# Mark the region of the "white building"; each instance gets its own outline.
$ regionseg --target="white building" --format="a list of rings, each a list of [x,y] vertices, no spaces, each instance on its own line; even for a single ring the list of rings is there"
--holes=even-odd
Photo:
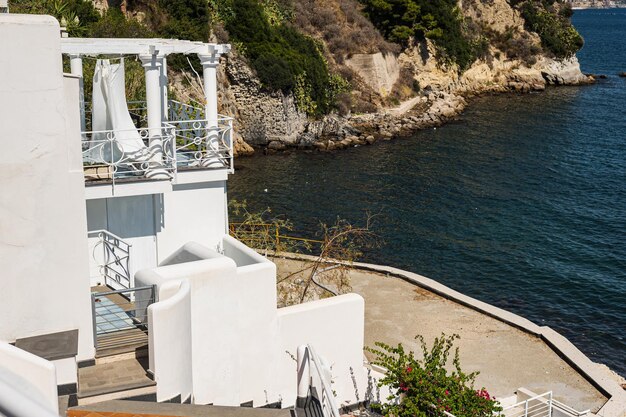
[[[365,389],[363,366],[363,298],[352,294],[281,309],[276,309],[276,265],[228,235],[227,178],[233,171],[231,119],[217,114],[216,69],[229,46],[186,41],[155,39],[61,39],[58,21],[46,16],[1,14],[0,19],[0,214],[0,265],[2,284],[0,301],[0,414],[29,415],[19,407],[40,406],[56,412],[57,393],[80,392],[79,370],[122,357],[146,344],[158,402],[170,400],[200,404],[237,405],[250,402],[256,407],[279,402],[283,408],[295,404],[297,385],[295,356],[300,345],[312,344],[329,365],[338,403],[355,403],[355,383]],[[201,109],[167,99],[167,55],[178,53],[198,56],[202,62],[206,105]],[[138,56],[145,70],[146,103],[126,103],[121,56]],[[98,63],[94,80],[82,78],[83,60],[106,55],[112,60]],[[93,82],[93,103],[84,103],[83,87]],[[63,74],[62,55],[69,57],[72,74]],[[25,394],[35,405],[25,400],[5,402]],[[18,407],[7,414],[6,407]]]

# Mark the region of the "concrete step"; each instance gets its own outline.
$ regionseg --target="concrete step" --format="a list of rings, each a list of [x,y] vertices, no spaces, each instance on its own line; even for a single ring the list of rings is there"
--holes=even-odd
[[[156,393],[156,384],[147,371],[148,363],[147,358],[132,358],[80,368],[78,372],[78,405],[115,399],[127,398],[142,395],[148,395]]]
[[[85,405],[70,408],[67,413],[67,417],[107,417],[115,415],[128,415],[140,417],[140,416],[197,417],[294,417],[293,411],[288,409],[253,408],[245,407],[228,407],[204,405],[175,404],[171,403],[160,403],[137,401],[113,400],[90,405]]]
[[[148,336],[147,332],[138,328],[135,328],[98,336],[97,341],[96,359],[132,353],[134,353],[136,358],[147,355],[148,345]]]

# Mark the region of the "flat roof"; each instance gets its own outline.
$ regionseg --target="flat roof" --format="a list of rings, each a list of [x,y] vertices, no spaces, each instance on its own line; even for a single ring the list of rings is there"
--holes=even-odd
[[[166,55],[178,53],[179,54],[207,54],[211,55],[228,53],[231,48],[229,44],[223,44],[207,43],[185,40],[154,38],[76,38],[69,37],[65,38],[61,38],[61,51],[65,54],[97,55],[142,54],[159,54]]]

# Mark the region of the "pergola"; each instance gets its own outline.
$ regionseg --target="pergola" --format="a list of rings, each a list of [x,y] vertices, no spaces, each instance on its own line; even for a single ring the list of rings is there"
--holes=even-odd
[[[141,61],[145,70],[146,88],[147,119],[149,132],[157,132],[167,114],[167,56],[171,54],[196,54],[199,58],[203,68],[204,88],[206,102],[205,107],[205,116],[209,125],[216,125],[218,117],[217,104],[217,68],[220,56],[230,51],[230,44],[216,44],[170,39],[149,38],[145,39],[89,38],[68,38],[61,39],[61,51],[70,57],[71,73],[82,78],[83,74],[82,57],[89,56],[110,55],[114,56],[125,55],[137,55]],[[84,129],[84,95],[81,81],[81,103]]]

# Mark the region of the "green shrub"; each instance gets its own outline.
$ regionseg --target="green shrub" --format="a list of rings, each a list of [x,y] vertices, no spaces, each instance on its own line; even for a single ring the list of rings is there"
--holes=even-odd
[[[157,36],[154,32],[137,20],[125,17],[121,10],[111,7],[105,12],[99,20],[91,25],[89,29],[89,36],[96,38],[147,38]]]
[[[290,14],[277,11],[277,2],[269,3],[271,20],[263,4],[257,0],[218,0],[213,5],[215,12],[224,25],[234,43],[240,43],[243,47],[240,51],[244,53],[265,87],[269,89],[295,93],[299,109],[313,115],[325,114],[334,107],[334,99],[338,92],[333,86],[327,64],[322,55],[320,45],[313,39],[300,33],[285,20]]]
[[[544,2],[532,0],[528,0],[520,3],[516,6],[520,11],[525,21],[525,28],[538,34],[541,39],[542,45],[545,49],[557,58],[568,58],[574,55],[583,46],[584,42],[581,36],[572,25],[569,19],[571,15],[571,7],[553,2]]]
[[[159,5],[162,11],[165,12],[165,23],[158,28],[159,34],[167,38],[171,38],[208,42],[210,25],[208,4],[206,0],[160,0]]]
[[[419,40],[431,39],[438,48],[441,56],[446,61],[458,64],[462,70],[467,69],[474,61],[478,55],[477,47],[483,47],[482,43],[476,44],[464,31],[464,20],[455,0],[361,0],[364,5],[364,13],[384,35],[389,40],[406,46],[411,38],[415,38]]]
[[[85,36],[89,31],[89,27],[100,19],[100,15],[94,7],[92,2],[87,0],[11,0],[10,4],[12,13],[36,14],[46,14],[51,15],[58,19],[66,28],[70,36]]]
[[[498,414],[502,409],[493,397],[483,388],[478,390],[473,387],[478,372],[466,373],[461,370],[458,347],[455,351],[452,362],[453,368],[450,372],[447,367],[454,340],[458,339],[458,335],[448,336],[444,334],[434,340],[432,347],[429,349],[420,335],[415,337],[421,343],[422,359],[416,358],[413,352],[406,352],[401,344],[394,347],[378,342],[376,344],[377,348],[366,348],[376,356],[373,363],[387,369],[387,374],[379,381],[379,386],[389,386],[391,394],[386,404],[375,404],[372,406],[385,416],[404,417],[445,417],[445,412],[458,416],[491,417]]]

